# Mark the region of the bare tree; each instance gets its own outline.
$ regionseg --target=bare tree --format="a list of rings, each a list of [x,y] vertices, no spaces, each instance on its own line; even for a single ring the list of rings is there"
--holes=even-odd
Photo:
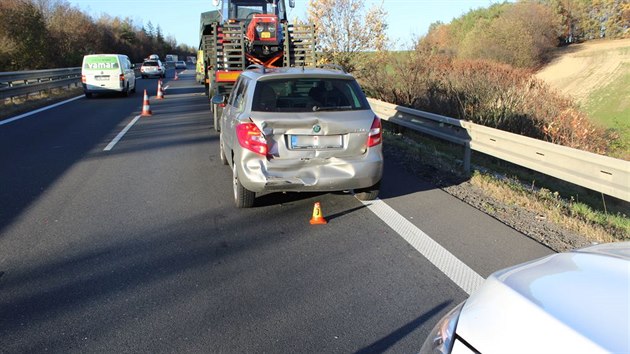
[[[324,60],[344,66],[349,71],[355,70],[363,54],[369,51],[377,51],[387,49],[388,39],[386,34],[387,26],[385,19],[387,15],[382,3],[365,11],[363,1],[357,0],[308,0],[308,20],[316,25],[318,36],[318,48],[324,55]]]

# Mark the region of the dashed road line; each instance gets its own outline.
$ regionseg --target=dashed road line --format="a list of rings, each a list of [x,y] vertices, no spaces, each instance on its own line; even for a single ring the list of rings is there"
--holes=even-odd
[[[141,116],[142,115],[138,115],[129,123],[127,125],[104,149],[104,151],[109,151],[113,149],[113,148],[119,141],[127,132],[137,121]]]

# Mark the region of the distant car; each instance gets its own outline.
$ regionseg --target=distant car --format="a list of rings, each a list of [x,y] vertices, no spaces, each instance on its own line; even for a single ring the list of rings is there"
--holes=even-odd
[[[171,67],[175,67],[175,61],[169,61],[167,60],[165,65],[166,65],[167,68]]]
[[[452,310],[439,321],[421,348],[420,353],[605,353],[630,353],[630,241],[592,246],[570,252],[555,254],[493,273],[469,299]]]
[[[225,104],[220,122],[220,157],[223,163],[232,166],[235,205],[240,208],[253,206],[257,192],[321,192],[354,190],[356,197],[362,200],[370,200],[376,198],[379,192],[383,168],[381,121],[371,109],[366,98],[354,77],[341,71],[315,68],[292,68],[270,69],[250,67],[240,75],[228,99],[223,96],[213,96],[213,104]]]
[[[157,60],[155,61],[159,60],[159,56],[157,54],[153,54],[149,56],[148,59],[149,60]]]
[[[142,78],[153,77],[159,77],[164,78],[165,76],[166,70],[160,60],[147,60],[143,62],[143,63],[140,69],[141,74]]]
[[[179,61],[175,62],[175,68],[178,69],[186,69],[187,67],[186,63],[183,61]]]

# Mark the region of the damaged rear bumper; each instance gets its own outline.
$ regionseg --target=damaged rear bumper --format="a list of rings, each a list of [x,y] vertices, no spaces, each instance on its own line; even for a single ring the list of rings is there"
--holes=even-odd
[[[354,158],[316,158],[296,160],[287,160],[252,158],[246,158],[244,163],[237,166],[240,181],[244,187],[253,192],[322,192],[346,190],[371,187],[381,180],[383,168],[383,160],[381,151],[375,149],[362,156]]]

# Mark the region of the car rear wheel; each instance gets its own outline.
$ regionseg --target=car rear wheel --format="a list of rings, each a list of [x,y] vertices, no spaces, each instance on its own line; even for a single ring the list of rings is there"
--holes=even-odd
[[[85,97],[88,98],[92,98],[93,96],[94,95],[90,92],[85,92]]]
[[[242,186],[238,177],[238,171],[237,173],[236,163],[233,163],[233,169],[232,167],[233,175],[233,183],[234,195],[235,203],[237,208],[249,208],[253,206],[255,198],[255,193],[246,189],[246,188]]]
[[[380,191],[380,181],[374,185],[370,187],[355,190],[355,197],[360,200],[365,201],[373,200],[377,198]]]

